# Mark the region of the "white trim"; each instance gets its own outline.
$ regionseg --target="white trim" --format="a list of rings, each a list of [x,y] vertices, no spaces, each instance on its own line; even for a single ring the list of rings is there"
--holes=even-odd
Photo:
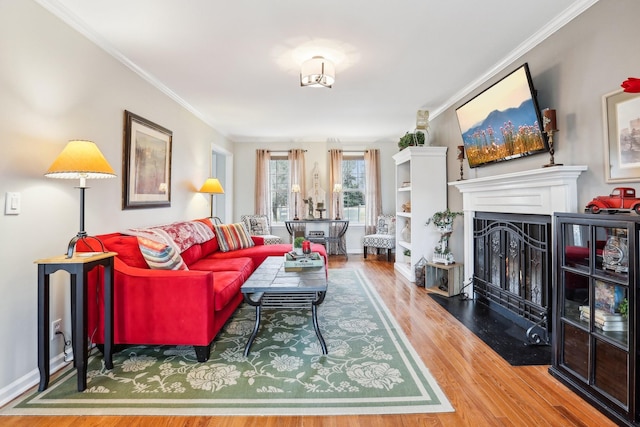
[[[56,16],[72,28],[88,39],[149,83],[198,118],[211,127],[215,129],[215,125],[209,121],[207,117],[165,85],[153,75],[149,73],[140,67],[101,37],[74,14],[61,4],[53,0],[34,0],[41,6]]]
[[[473,222],[476,212],[495,212],[525,214],[552,215],[556,212],[577,212],[578,208],[577,199],[577,179],[583,171],[587,170],[587,166],[578,165],[576,166],[558,166],[459,181],[449,182],[448,186],[456,186],[463,196],[464,224],[464,263],[466,280],[473,278],[474,255]]]
[[[495,76],[557,31],[600,0],[582,0],[575,3],[568,8],[561,14],[557,16],[546,25],[518,46],[506,56],[498,62],[484,74],[480,76],[456,93],[437,108],[431,110],[430,116],[432,120],[467,96],[490,79]]]

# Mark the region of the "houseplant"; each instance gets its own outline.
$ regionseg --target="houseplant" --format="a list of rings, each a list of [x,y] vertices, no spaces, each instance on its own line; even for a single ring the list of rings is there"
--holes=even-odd
[[[420,146],[424,145],[425,141],[425,137],[424,133],[420,132],[411,133],[407,132],[404,136],[401,137],[398,143],[399,150],[401,150],[409,146]]]
[[[295,238],[293,244],[294,252],[297,254],[301,255],[303,254],[302,245],[303,247],[303,242],[305,239],[304,237],[300,236]]]
[[[446,265],[455,263],[455,259],[448,246],[448,242],[453,229],[452,225],[454,220],[457,216],[462,216],[464,212],[451,212],[448,207],[445,211],[436,212],[427,220],[426,225],[433,223],[437,230],[440,234],[440,238],[437,245],[434,249],[433,258],[433,262],[439,263],[443,263]]]

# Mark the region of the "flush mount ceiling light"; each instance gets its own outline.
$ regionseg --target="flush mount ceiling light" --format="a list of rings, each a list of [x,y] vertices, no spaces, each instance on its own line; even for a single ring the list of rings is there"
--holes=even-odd
[[[335,80],[335,67],[333,63],[327,59],[321,56],[314,56],[314,57],[302,63],[300,77],[300,84],[304,87],[324,87],[331,88]]]

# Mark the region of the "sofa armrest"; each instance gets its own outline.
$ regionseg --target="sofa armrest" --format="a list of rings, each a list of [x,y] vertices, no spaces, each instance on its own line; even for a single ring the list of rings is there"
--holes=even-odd
[[[115,343],[126,343],[208,345],[213,337],[214,320],[214,289],[212,272],[192,270],[154,270],[127,266],[116,258],[114,266],[114,309]],[[98,288],[94,289],[100,302],[89,308],[89,326],[95,328],[96,342],[103,342],[104,313],[102,300],[103,296],[103,281],[99,279]]]

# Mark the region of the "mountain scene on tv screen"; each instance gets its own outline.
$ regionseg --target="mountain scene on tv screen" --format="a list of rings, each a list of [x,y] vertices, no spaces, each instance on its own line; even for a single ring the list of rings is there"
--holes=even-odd
[[[503,111],[494,110],[480,123],[466,131],[462,136],[464,141],[466,153],[471,166],[478,165],[499,160],[503,160],[523,155],[527,153],[543,150],[545,147],[537,118],[533,100],[529,98],[516,108],[510,108]]]

